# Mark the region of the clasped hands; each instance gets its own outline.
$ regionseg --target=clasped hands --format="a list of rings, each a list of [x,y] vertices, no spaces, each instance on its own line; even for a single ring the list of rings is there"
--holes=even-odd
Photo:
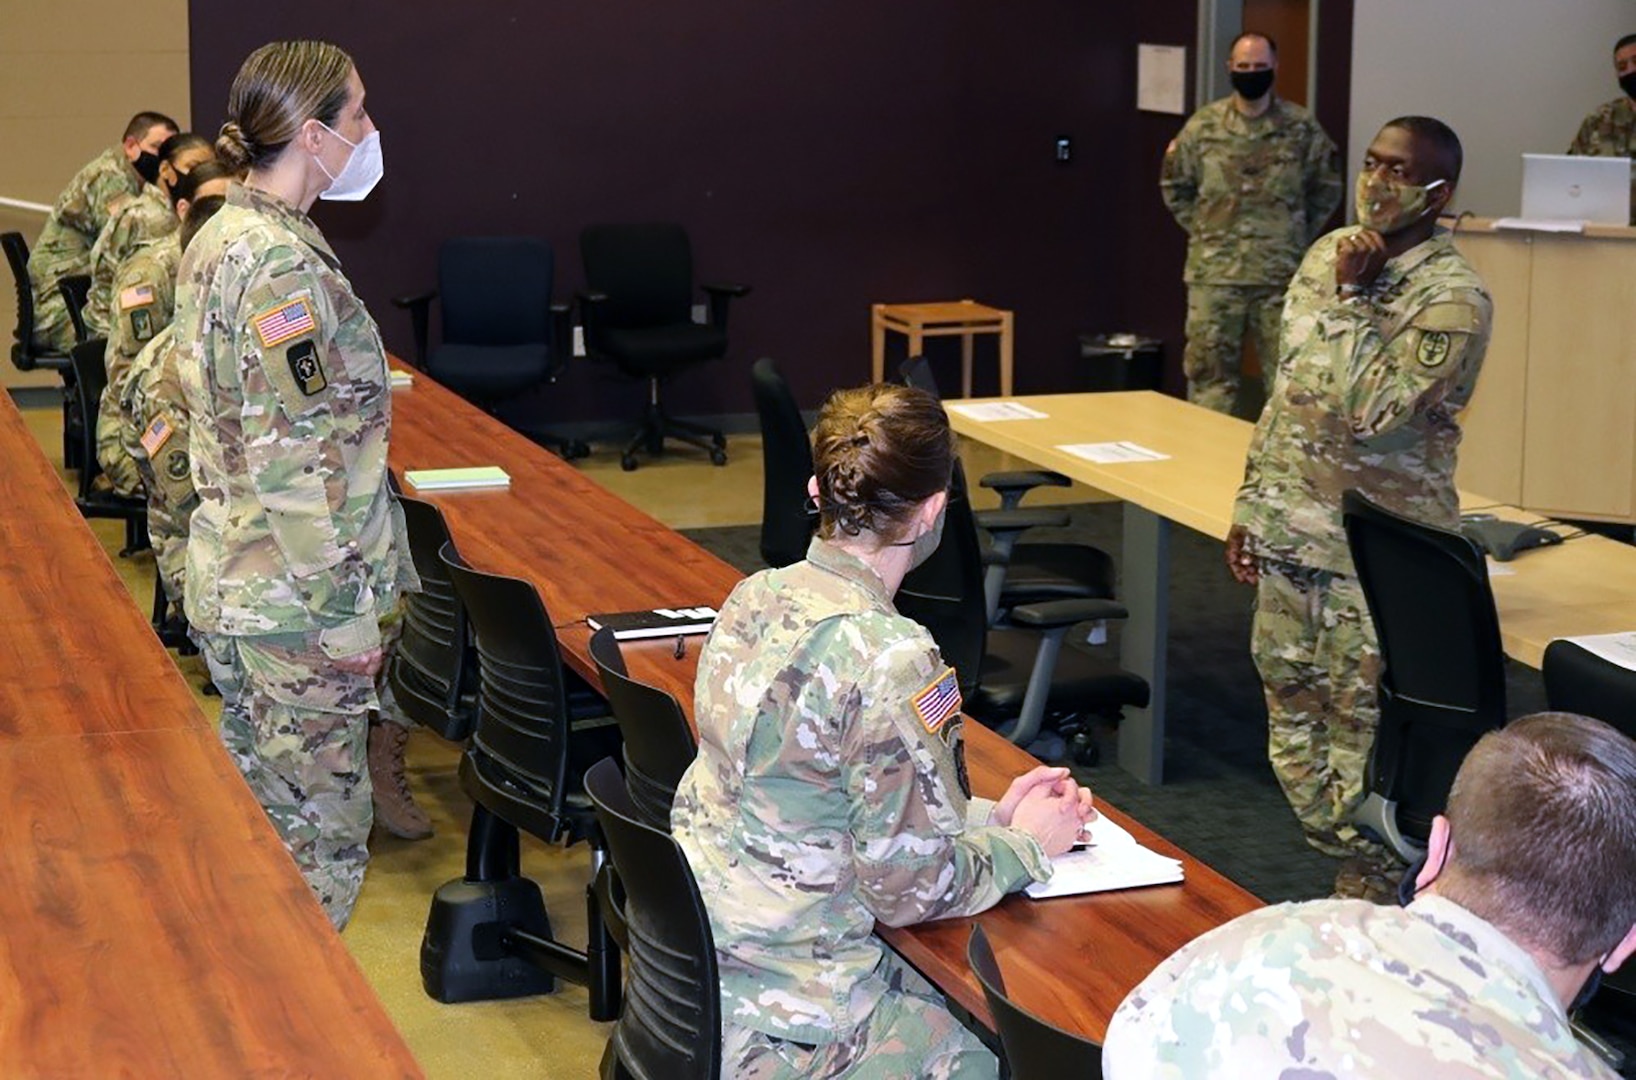
[[[1035,837],[1048,857],[1064,854],[1079,840],[1082,828],[1096,817],[1091,790],[1074,782],[1067,767],[1041,765],[1014,779],[994,810],[993,820],[1001,825],[1017,827]]]

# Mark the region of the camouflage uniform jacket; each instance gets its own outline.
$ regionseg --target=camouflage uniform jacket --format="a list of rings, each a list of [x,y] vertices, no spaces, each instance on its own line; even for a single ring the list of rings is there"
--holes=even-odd
[[[1166,204],[1189,238],[1184,280],[1190,283],[1283,286],[1295,271],[1305,249],[1314,240],[1342,199],[1342,175],[1337,147],[1306,109],[1276,97],[1260,117],[1245,117],[1228,96],[1204,106],[1191,117],[1165,153],[1160,186]]]
[[[137,196],[123,202],[114,212],[92,247],[90,259],[91,283],[83,316],[93,336],[107,336],[114,311],[114,281],[124,262],[142,246],[176,231],[180,221],[166,196],[155,185],[145,184]]]
[[[106,385],[100,405],[96,431],[99,459],[106,461],[108,449],[119,452],[123,419],[120,404],[125,391],[125,384],[138,353],[172,322],[174,311],[176,278],[181,257],[179,235],[175,233],[140,246],[122,265],[112,287],[114,312],[105,349]]]
[[[1629,96],[1622,96],[1616,100],[1605,103],[1586,117],[1568,150],[1573,155],[1619,157],[1636,158],[1636,104]],[[1632,171],[1632,223],[1636,225],[1636,169]]]
[[[199,632],[224,635],[317,634],[319,647],[331,658],[353,655],[380,645],[377,618],[395,609],[403,533],[401,516],[386,484],[391,407],[385,352],[376,325],[348,282],[326,240],[306,216],[270,194],[233,183],[224,207],[201,229],[184,255],[178,277],[175,331],[186,409],[191,419],[190,461],[200,504],[191,521],[187,563],[186,615]]]
[[[804,562],[748,577],[727,600],[700,657],[695,704],[700,753],[679,784],[671,824],[697,879],[711,922],[718,957],[724,1021],[802,1043],[827,1043],[843,1038],[866,1018],[887,989],[877,972],[885,946],[872,934],[875,920],[895,926],[983,911],[1009,892],[1049,875],[1049,862],[1033,838],[1020,830],[989,824],[994,804],[964,791],[958,684],[926,630],[897,613],[881,581],[867,565],[828,542],[815,539]]]
[[[1439,1077],[1612,1078],[1615,1074],[1576,1040],[1561,1004],[1534,958],[1492,925],[1446,898],[1426,894],[1404,909],[1357,900],[1324,900],[1272,906],[1242,916],[1182,947],[1130,993],[1110,1021],[1102,1059],[1108,1080],[1210,1077]]]
[[[173,327],[167,325],[138,353],[126,377],[120,403],[122,421],[120,436],[125,452],[138,464],[147,494],[148,526],[161,579],[171,602],[179,602],[183,595],[189,518],[198,501],[190,472],[188,415],[182,405],[182,390],[175,358]]]
[[[1355,487],[1389,509],[1435,525],[1454,528],[1459,520],[1454,475],[1461,432],[1453,417],[1470,401],[1489,339],[1493,306],[1484,284],[1444,230],[1385,264],[1371,288],[1360,298],[1339,300],[1334,281],[1338,240],[1359,230],[1348,228],[1329,234],[1312,246],[1289,290],[1284,311],[1280,364],[1273,392],[1255,428],[1232,520],[1249,532],[1251,552],[1266,558],[1349,575],[1354,571],[1341,523],[1341,493]]]
[[[127,158],[122,147],[116,146],[96,157],[78,172],[59,196],[30,253],[29,272],[36,303],[56,290],[56,281],[63,276],[89,273],[91,249],[115,210],[125,201],[138,193],[145,183]]]

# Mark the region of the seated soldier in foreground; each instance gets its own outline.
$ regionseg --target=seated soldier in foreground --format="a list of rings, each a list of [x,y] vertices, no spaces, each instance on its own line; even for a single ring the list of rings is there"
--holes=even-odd
[[[1636,744],[1601,721],[1562,713],[1541,713],[1518,720],[1480,740],[1460,767],[1444,815],[1435,818],[1424,864],[1412,872],[1412,899],[1402,908],[1339,898],[1273,906],[1241,916],[1180,949],[1129,994],[1110,1022],[1103,1060],[1106,1077],[1450,1077],[1611,1078],[1616,1074],[1575,1039],[1567,1017],[1601,975],[1617,969],[1636,948]]]

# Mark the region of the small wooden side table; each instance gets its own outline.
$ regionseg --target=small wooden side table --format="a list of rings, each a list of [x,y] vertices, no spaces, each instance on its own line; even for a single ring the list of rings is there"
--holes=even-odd
[[[1013,381],[1013,315],[1011,311],[989,307],[969,299],[959,301],[910,304],[873,304],[872,311],[873,382],[884,381],[885,337],[888,330],[904,334],[908,340],[908,355],[912,357],[922,353],[925,337],[960,336],[962,348],[962,396],[971,398],[974,337],[979,334],[998,334],[1000,396],[1011,396]]]

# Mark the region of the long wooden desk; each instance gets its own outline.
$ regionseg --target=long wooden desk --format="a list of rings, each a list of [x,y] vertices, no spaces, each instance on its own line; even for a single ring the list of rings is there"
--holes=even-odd
[[[1148,710],[1129,710],[1120,728],[1120,765],[1152,783],[1162,780],[1169,570],[1169,528],[1172,521],[1224,541],[1230,528],[1232,508],[1254,425],[1155,392],[1141,392],[1013,397],[1047,415],[1045,419],[979,422],[950,411],[952,425],[960,434],[1064,474],[1125,501],[1122,598],[1133,613],[1121,637],[1124,666],[1149,679],[1155,696]],[[1557,547],[1527,553],[1490,575],[1507,655],[1538,668],[1547,644],[1558,637],[1636,629],[1636,548],[1597,536],[1586,536]],[[1166,461],[1097,465],[1057,448],[1064,445],[1127,440],[1170,456]],[[1537,516],[1476,494],[1462,493],[1462,501],[1510,520],[1535,520]]]
[[[396,470],[498,464],[513,477],[510,490],[442,493],[426,496],[443,510],[456,545],[469,563],[530,581],[536,586],[557,629],[567,664],[596,684],[585,614],[667,606],[719,605],[741,576],[738,571],[585,478],[578,471],[416,372],[413,386],[395,393],[391,464]],[[1101,809],[1151,847],[1184,860],[1186,880],[1182,885],[1038,902],[1013,896],[980,917],[1023,1005],[1067,1029],[1101,1040],[1115,1006],[1157,963],[1190,939],[1260,904],[1255,897],[1110,806]],[[901,929],[881,928],[888,941],[963,1007],[992,1027],[992,1018],[964,957],[971,919],[958,919]],[[623,649],[631,675],[674,694],[691,717],[699,639],[689,639],[687,655],[677,661],[671,641],[626,643]],[[1038,763],[1025,752],[977,724],[968,724],[968,764],[976,793],[998,798],[1012,777]]]
[[[134,605],[7,394],[0,397],[0,624],[7,632],[0,658],[0,927],[0,1076],[421,1076],[420,1070],[195,703],[183,678]]]

